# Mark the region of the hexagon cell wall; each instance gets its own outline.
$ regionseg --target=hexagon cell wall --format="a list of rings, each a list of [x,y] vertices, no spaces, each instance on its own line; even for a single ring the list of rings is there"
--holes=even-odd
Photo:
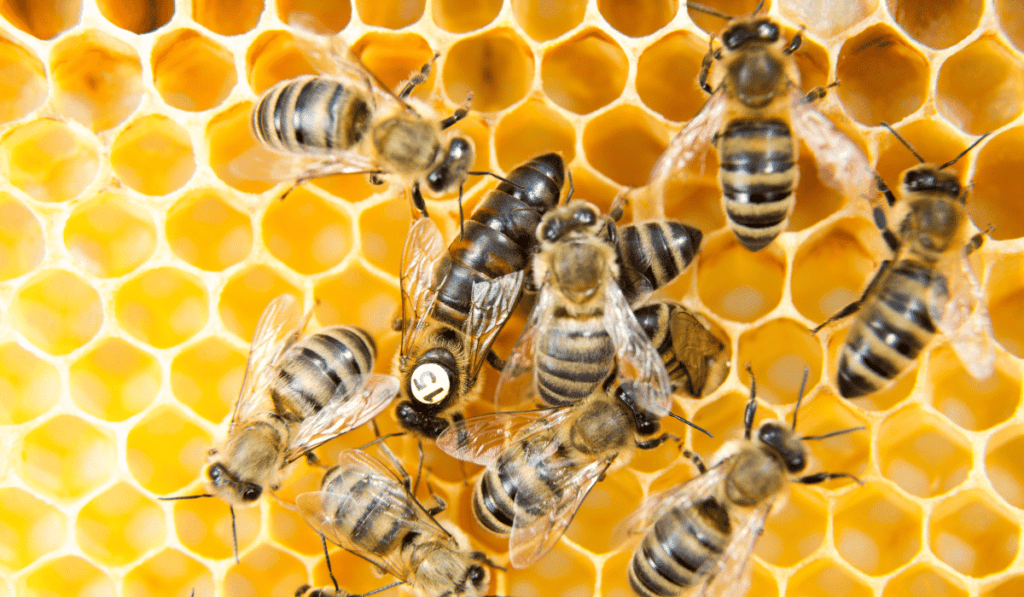
[[[656,157],[705,99],[695,80],[709,38],[723,23],[673,0],[364,0],[321,2],[310,0],[41,0],[0,5],[0,108],[0,596],[109,595],[286,596],[304,582],[328,583],[319,540],[287,504],[316,485],[322,470],[301,464],[275,498],[238,511],[239,564],[232,559],[229,509],[217,500],[159,502],[156,497],[201,492],[197,474],[240,386],[249,339],[265,303],[287,290],[315,309],[314,325],[359,324],[379,338],[379,371],[387,371],[399,341],[389,324],[398,304],[398,265],[411,210],[403,189],[370,186],[362,177],[337,176],[309,183],[279,202],[284,186],[251,181],[240,166],[263,157],[246,129],[253,102],[270,84],[312,70],[286,25],[293,14],[308,13],[345,40],[384,84],[395,85],[439,51],[433,74],[415,94],[449,112],[473,92],[470,116],[456,126],[475,140],[478,168],[503,173],[540,151],[557,150],[570,162],[576,194],[606,207],[627,186],[643,184]],[[995,227],[975,259],[997,343],[996,374],[974,382],[942,339],[891,389],[856,402],[841,399],[831,379],[845,323],[816,337],[808,330],[858,294],[887,254],[863,208],[820,182],[804,148],[796,209],[787,232],[759,254],[744,251],[724,226],[712,164],[665,197],[664,212],[705,230],[704,248],[694,267],[667,291],[705,316],[727,339],[732,368],[720,387],[702,400],[677,398],[675,410],[715,433],[713,441],[666,423],[690,448],[707,455],[738,429],[749,380],[742,365],[750,361],[760,387],[761,417],[791,415],[803,367],[811,368],[810,389],[800,425],[807,434],[864,424],[868,430],[815,444],[811,470],[847,471],[862,478],[794,488],[772,515],[753,558],[751,596],[1009,596],[1024,593],[1020,530],[1024,519],[1024,428],[1021,415],[1024,310],[1024,4],[1016,0],[857,0],[842,2],[775,0],[764,9],[792,35],[802,24],[806,42],[796,55],[805,88],[840,79],[821,108],[863,146],[873,166],[890,183],[915,159],[877,123],[888,120],[930,160],[945,162],[983,132],[992,134],[956,167],[973,185],[967,208],[977,228]],[[611,544],[608,521],[626,516],[644,496],[691,476],[672,444],[642,455],[595,487],[559,547],[529,571],[495,572],[491,594],[629,596],[625,572],[629,554]],[[450,504],[444,519],[466,530],[473,545],[504,561],[505,542],[485,535],[468,512],[474,466],[462,466],[427,447],[432,488]],[[349,592],[367,592],[388,583],[364,561],[335,548],[332,563]],[[428,204],[449,239],[457,230],[458,199],[453,195]],[[374,437],[364,428],[320,450],[323,462]],[[471,209],[495,182],[474,176],[465,188],[465,206]],[[752,11],[757,0],[708,0],[706,4],[737,16]],[[524,321],[517,314],[496,344],[506,353]],[[395,442],[408,466],[415,466],[415,443],[404,437]],[[389,410],[377,419],[383,432],[397,429]],[[485,396],[497,375],[485,371]]]

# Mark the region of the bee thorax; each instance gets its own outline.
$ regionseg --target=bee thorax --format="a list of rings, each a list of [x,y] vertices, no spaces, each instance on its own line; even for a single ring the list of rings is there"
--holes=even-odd
[[[412,174],[429,170],[437,161],[441,148],[432,123],[422,120],[396,117],[383,122],[373,130],[373,141],[377,151],[395,172],[402,174]]]
[[[749,507],[754,506],[781,490],[785,479],[782,462],[763,451],[764,450],[744,450],[736,456],[725,484],[726,497],[732,502],[740,506]]]

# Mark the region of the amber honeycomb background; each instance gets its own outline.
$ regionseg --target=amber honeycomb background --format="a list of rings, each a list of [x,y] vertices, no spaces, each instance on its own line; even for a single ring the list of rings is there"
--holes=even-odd
[[[558,150],[570,161],[577,194],[606,206],[624,186],[640,185],[668,140],[706,99],[694,83],[708,36],[722,24],[668,1],[384,0],[321,3],[310,0],[0,1],[0,459],[0,596],[180,595],[285,596],[306,581],[328,582],[316,535],[283,504],[316,485],[320,470],[300,466],[276,500],[239,512],[240,565],[231,558],[229,509],[217,500],[158,502],[155,497],[200,492],[197,474],[239,387],[251,332],[264,305],[280,292],[294,292],[316,311],[314,325],[360,323],[381,338],[380,371],[387,371],[399,337],[386,326],[398,303],[397,268],[411,210],[401,190],[371,187],[358,177],[322,179],[277,202],[283,187],[252,179],[253,164],[268,163],[247,132],[248,111],[258,94],[278,80],[311,71],[285,26],[292,11],[307,12],[344,37],[371,70],[393,85],[437,51],[443,54],[419,95],[450,111],[472,90],[474,113],[458,126],[476,141],[479,168],[505,172],[536,152]],[[790,415],[804,365],[813,385],[800,424],[809,433],[866,424],[868,431],[816,444],[812,470],[855,472],[866,482],[794,488],[788,504],[775,513],[758,545],[751,596],[1015,596],[1024,593],[1020,543],[1024,509],[1024,433],[1021,410],[1024,339],[1024,5],[1018,0],[812,2],[770,1],[766,12],[789,27],[807,26],[798,59],[806,88],[839,78],[843,83],[821,106],[857,139],[890,184],[914,159],[876,124],[891,121],[929,160],[946,161],[984,131],[993,135],[956,167],[975,184],[968,209],[978,227],[996,226],[978,257],[999,352],[995,377],[974,382],[942,340],[890,391],[852,403],[838,398],[830,374],[845,325],[814,338],[807,329],[856,296],[886,253],[863,207],[820,183],[805,150],[791,231],[761,253],[749,254],[723,226],[712,162],[660,205],[634,205],[637,215],[667,214],[696,224],[707,232],[699,261],[666,294],[686,300],[728,338],[732,369],[720,388],[702,400],[678,399],[676,410],[716,433],[715,440],[685,434],[687,446],[707,455],[737,430],[749,382],[740,365],[751,362],[760,386],[761,417]],[[595,489],[559,547],[532,569],[497,575],[491,593],[625,596],[627,551],[609,546],[610,526],[650,493],[691,475],[667,446],[638,457]],[[428,450],[432,485],[451,505],[446,516],[501,560],[505,541],[484,536],[469,516],[467,475],[477,471]],[[344,587],[356,593],[386,584],[362,561],[336,549],[331,557]],[[455,231],[457,206],[454,197],[429,206],[449,236]],[[323,459],[373,437],[362,429],[324,450]],[[474,178],[466,191],[470,209],[494,181]],[[706,3],[736,15],[754,9],[751,0]],[[519,313],[498,344],[507,352],[524,320]],[[412,441],[397,446],[414,467]],[[378,418],[384,430],[395,429],[390,413]],[[485,396],[497,377],[488,371]]]

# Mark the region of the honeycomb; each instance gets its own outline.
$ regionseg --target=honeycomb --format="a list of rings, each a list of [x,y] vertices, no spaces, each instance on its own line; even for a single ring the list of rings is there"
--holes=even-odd
[[[248,135],[248,115],[258,94],[278,80],[313,71],[285,25],[292,11],[307,12],[341,36],[381,80],[392,86],[441,51],[434,73],[415,93],[449,113],[472,91],[472,114],[457,126],[476,141],[477,168],[504,172],[541,151],[559,150],[570,162],[577,195],[606,207],[625,186],[641,185],[670,138],[705,102],[695,80],[709,38],[723,23],[673,0],[341,0],[0,1],[0,65],[10,77],[0,88],[0,597],[111,595],[286,596],[304,582],[328,583],[319,540],[287,504],[316,485],[322,470],[301,464],[277,496],[238,512],[239,564],[232,557],[229,509],[216,499],[160,502],[156,497],[200,492],[199,470],[241,383],[249,340],[264,305],[283,291],[302,297],[318,325],[360,324],[380,339],[379,371],[387,371],[400,338],[387,326],[398,304],[398,265],[411,210],[402,189],[372,187],[361,177],[333,177],[305,185],[278,202],[284,188],[247,177],[244,164],[271,158]],[[973,381],[941,338],[899,383],[880,394],[853,402],[840,399],[830,376],[846,325],[816,337],[808,329],[857,296],[887,253],[862,206],[821,183],[805,147],[790,231],[760,253],[746,252],[724,226],[712,164],[657,205],[633,205],[636,215],[665,213],[706,231],[698,262],[666,291],[704,315],[727,341],[732,367],[723,385],[702,400],[677,398],[675,410],[716,433],[713,439],[685,432],[685,446],[707,455],[738,430],[750,379],[741,365],[751,362],[760,390],[759,418],[790,416],[804,366],[812,379],[800,429],[809,434],[864,424],[869,430],[816,443],[810,470],[849,471],[865,481],[793,487],[786,505],[774,512],[757,547],[750,595],[769,597],[1017,596],[1024,593],[1021,530],[1024,519],[1024,429],[1021,410],[1024,340],[1024,5],[1018,0],[858,0],[829,3],[778,0],[764,9],[792,34],[805,25],[805,44],[796,55],[805,88],[841,80],[821,108],[865,148],[873,166],[891,183],[915,159],[877,123],[889,121],[929,160],[945,162],[985,131],[993,134],[955,168],[974,185],[967,208],[977,227],[996,226],[976,257],[999,348],[995,376]],[[490,592],[505,595],[626,596],[628,551],[610,544],[610,523],[632,511],[640,499],[692,475],[668,443],[598,483],[559,546],[531,570],[497,572]],[[428,446],[425,466],[449,509],[445,516],[501,562],[508,546],[475,526],[468,509],[475,466],[461,466]],[[363,561],[334,547],[330,556],[344,588],[359,593],[388,584]],[[458,200],[451,196],[428,205],[449,239],[457,228]],[[373,438],[363,428],[321,449],[323,461]],[[494,183],[490,178],[473,177],[463,199],[470,210]],[[729,14],[748,14],[757,0],[705,0]],[[518,312],[497,342],[506,354],[526,316]],[[416,465],[413,439],[394,442],[410,468]],[[384,432],[397,428],[389,412],[377,418]],[[484,397],[493,391],[497,375],[485,370]]]

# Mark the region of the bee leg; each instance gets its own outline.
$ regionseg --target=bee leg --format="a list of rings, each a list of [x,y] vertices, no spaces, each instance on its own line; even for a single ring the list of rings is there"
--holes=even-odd
[[[616,223],[620,221],[624,214],[624,208],[629,202],[628,196],[634,189],[633,187],[629,187],[617,195],[611,204],[608,215]]]
[[[751,389],[748,403],[745,409],[743,421],[744,423],[744,438],[748,440],[751,439],[752,429],[757,408],[756,395],[756,380],[749,361],[746,365],[746,369],[751,378]]]
[[[670,439],[680,441],[680,438],[666,433],[656,438],[636,443],[636,446],[641,449],[652,449],[661,445],[666,441]]]
[[[440,128],[444,130],[452,126],[467,116],[469,108],[468,107],[472,97],[472,92],[467,97],[463,105],[459,108],[450,116],[441,121]]]
[[[406,491],[414,496],[412,480],[408,473],[405,469],[401,462],[397,457],[385,443],[379,442],[379,450],[390,460],[396,472],[399,476],[402,484]]]
[[[857,312],[860,308],[865,298],[872,292],[893,262],[890,260],[886,260],[882,264],[860,298],[831,316],[825,321],[812,330],[812,334],[817,334],[820,330],[833,322],[849,316]]]
[[[335,589],[336,593],[340,594],[340,590],[332,569],[332,568],[325,536],[321,532],[320,535],[321,541],[325,557],[325,561],[329,576]]]
[[[986,230],[980,232],[971,237],[971,238],[965,246],[964,251],[964,256],[967,257],[977,250],[983,245],[986,234],[987,236],[995,227],[990,225]]]
[[[798,50],[802,43],[802,33],[805,28],[802,24],[799,30],[793,38],[790,43],[782,52],[787,55],[793,54],[797,50]]]
[[[809,102],[814,102],[824,98],[827,94],[827,90],[831,88],[839,85],[839,80],[835,80],[824,87],[818,86],[813,88],[806,93],[804,101]]]
[[[804,484],[818,484],[829,480],[841,478],[848,478],[853,480],[862,485],[864,484],[859,478],[851,474],[845,473],[815,473],[817,474],[808,475],[795,480],[796,482]]]
[[[437,496],[429,482],[425,482],[429,495],[436,504],[433,508],[427,509],[427,512],[431,517],[441,513],[446,510],[447,504],[444,499]]]
[[[423,65],[418,73],[414,74],[404,85],[396,95],[401,99],[405,99],[409,96],[416,86],[420,85],[426,82],[430,74],[433,62],[441,55],[436,53],[430,61]]]
[[[706,473],[708,469],[702,459],[699,455],[688,450],[684,450],[682,453],[684,457],[686,457],[691,460],[697,469],[700,474]]]
[[[419,187],[419,183],[414,183],[411,191],[413,204],[416,210],[425,218],[430,218],[426,208],[425,201]]]
[[[506,361],[500,358],[493,350],[489,350],[485,358],[486,362],[492,366],[495,370],[499,371],[503,371],[506,365]]]
[[[713,61],[720,58],[720,50],[716,51],[712,47],[714,35],[709,38],[709,49],[703,58],[698,78],[698,83],[702,90],[709,94],[713,94],[713,89],[707,81],[710,71],[711,66]]]

